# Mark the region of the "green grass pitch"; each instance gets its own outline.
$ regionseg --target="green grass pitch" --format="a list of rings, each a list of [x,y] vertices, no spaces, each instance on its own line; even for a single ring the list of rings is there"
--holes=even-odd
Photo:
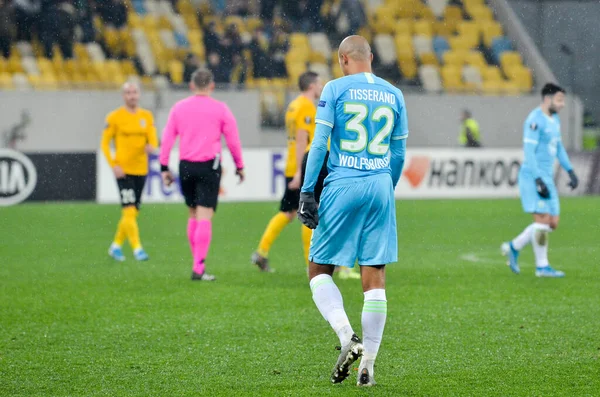
[[[398,201],[400,262],[388,267],[388,319],[375,373],[378,385],[369,391],[355,387],[355,371],[343,385],[329,385],[330,371],[337,357],[337,339],[312,302],[303,262],[298,221],[286,229],[270,253],[275,274],[261,274],[248,261],[270,216],[277,210],[277,203],[221,204],[215,219],[209,269],[219,277],[216,283],[190,282],[191,261],[185,231],[187,209],[182,205],[144,205],[139,223],[143,242],[152,260],[145,263],[135,262],[126,246],[127,262],[115,263],[106,254],[120,211],[118,207],[89,204],[45,204],[0,208],[0,396],[147,396],[240,395],[309,396],[331,395],[498,396],[597,396],[600,392],[600,238],[598,198],[563,199],[561,226],[550,238],[550,260],[554,267],[566,271],[566,279],[537,279],[534,275],[533,256],[529,247],[522,254],[522,275],[512,275],[499,253],[499,244],[522,230],[531,220],[521,212],[519,200],[425,201]],[[338,281],[353,328],[360,336],[361,288],[357,280]]]

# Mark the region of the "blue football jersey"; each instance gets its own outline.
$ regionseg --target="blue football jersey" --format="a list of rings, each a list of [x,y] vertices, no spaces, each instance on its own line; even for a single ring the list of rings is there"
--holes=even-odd
[[[562,144],[560,126],[560,119],[558,115],[548,116],[538,107],[531,112],[524,123],[524,138],[523,142],[526,155],[522,167],[524,171],[540,176],[552,177],[554,164],[556,159],[560,152],[564,152],[564,148]],[[527,153],[534,147],[534,156],[528,156]]]
[[[396,139],[405,139],[408,135],[408,122],[404,98],[401,91],[386,81],[369,73],[361,73],[343,77],[329,82],[324,88],[317,108],[316,123],[326,125],[332,128],[330,139],[330,154],[328,164],[329,175],[326,179],[326,183],[339,179],[364,176],[383,173],[391,173],[390,162],[390,141]]]

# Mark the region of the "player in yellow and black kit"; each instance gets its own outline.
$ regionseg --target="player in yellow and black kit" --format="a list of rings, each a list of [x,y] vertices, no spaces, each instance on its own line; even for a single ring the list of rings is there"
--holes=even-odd
[[[109,249],[109,255],[119,261],[125,260],[122,250],[122,245],[126,238],[133,250],[135,260],[148,260],[148,256],[142,247],[137,221],[141,200],[142,193],[148,171],[148,154],[152,153],[158,146],[158,141],[152,113],[139,107],[140,89],[136,83],[126,83],[123,87],[123,97],[125,104],[107,115],[106,126],[102,137],[101,148],[116,177],[122,208],[122,214],[114,240]],[[116,150],[114,156],[111,152],[110,145],[112,141]]]
[[[259,243],[258,249],[252,256],[251,261],[263,271],[271,271],[268,261],[269,252],[274,242],[284,228],[295,218],[298,207],[301,183],[301,175],[302,161],[314,137],[316,109],[315,102],[319,99],[323,86],[318,74],[309,71],[301,75],[299,79],[299,86],[301,94],[293,101],[288,106],[285,119],[288,138],[288,149],[285,173],[286,179],[286,188],[280,206],[280,210],[270,221]],[[303,226],[302,236],[306,251],[310,243],[311,230]]]

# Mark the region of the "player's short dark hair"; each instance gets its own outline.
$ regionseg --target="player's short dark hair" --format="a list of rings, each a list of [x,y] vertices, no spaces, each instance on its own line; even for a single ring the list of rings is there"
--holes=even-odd
[[[543,98],[547,96],[552,96],[558,93],[559,92],[563,92],[561,93],[566,94],[566,90],[563,88],[553,83],[548,83],[543,86],[541,93],[542,97]]]
[[[209,69],[205,68],[198,68],[192,75],[191,80],[195,87],[201,90],[207,88],[214,80],[213,73]]]
[[[300,91],[307,91],[311,84],[315,83],[318,77],[319,77],[317,73],[312,71],[307,71],[302,74],[299,78],[298,82]]]

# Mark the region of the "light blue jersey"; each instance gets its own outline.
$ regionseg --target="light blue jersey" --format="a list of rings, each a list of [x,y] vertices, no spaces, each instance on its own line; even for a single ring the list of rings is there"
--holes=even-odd
[[[309,259],[318,264],[339,265],[353,267],[357,259],[360,265],[382,265],[397,261],[397,236],[394,191],[402,170],[408,133],[406,108],[401,91],[385,81],[368,72],[348,76],[329,82],[324,88],[317,110],[315,136],[309,153],[302,192],[313,192],[323,160],[327,151],[327,142],[330,138],[330,153],[328,163],[328,174],[319,207],[319,222],[311,241]]]
[[[558,115],[548,116],[538,107],[531,112],[524,123],[524,162],[521,169],[529,173],[535,178],[545,176],[552,178],[555,160],[558,158],[562,166],[568,171],[572,169],[567,153],[562,143],[560,127],[560,119]]]
[[[408,122],[404,98],[400,90],[384,80],[369,73],[361,73],[336,79],[326,84],[317,107],[316,124],[330,127],[331,141],[328,165],[329,174],[325,182],[327,184],[339,179],[358,177],[383,173],[391,174],[390,140],[405,140],[408,136]],[[317,178],[309,178],[307,165],[307,177],[302,191],[312,191]],[[319,127],[310,151],[327,137],[318,137]]]
[[[545,114],[539,106],[531,112],[524,123],[524,137],[523,141],[524,153],[524,160],[519,175],[519,185],[522,204],[524,211],[528,213],[547,213],[554,216],[560,215],[560,205],[557,190],[553,179],[554,165],[557,158],[563,168],[567,171],[573,170],[568,155],[562,143],[559,116],[555,114],[551,116]],[[546,199],[540,197],[537,192],[535,182],[536,178],[541,178],[548,187],[550,197]]]

